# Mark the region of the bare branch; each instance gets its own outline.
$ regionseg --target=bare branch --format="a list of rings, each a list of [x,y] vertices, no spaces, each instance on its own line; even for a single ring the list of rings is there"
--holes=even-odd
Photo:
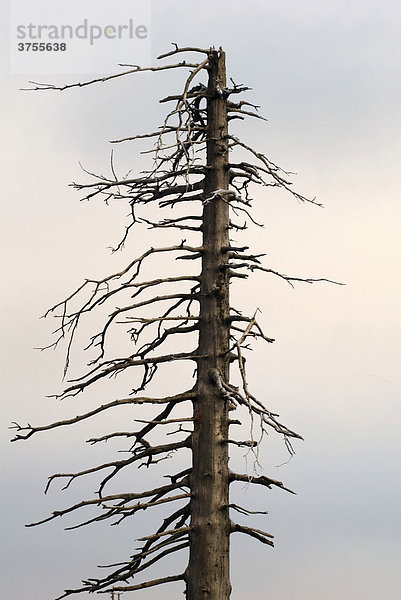
[[[199,321],[199,317],[195,316],[186,316],[183,315],[175,317],[159,317],[151,318],[133,317],[127,316],[125,321],[116,321],[116,323],[124,324],[131,323],[138,323],[147,324],[159,322],[172,321]]]
[[[169,362],[187,360],[196,361],[203,356],[192,353],[179,353],[140,359],[116,359],[102,363],[91,372],[97,372],[91,377],[89,377],[90,373],[78,378],[71,380],[78,382],[73,385],[68,387],[59,395],[55,395],[55,397],[64,399],[82,392],[88,387],[97,381],[105,377],[119,373],[129,367],[138,366],[144,366],[148,365],[153,366]]]
[[[239,481],[249,484],[261,485],[270,489],[273,486],[278,487],[290,493],[295,495],[295,492],[285,487],[283,483],[277,480],[264,476],[253,477],[245,474],[240,474],[232,472],[230,474],[230,482]]]
[[[180,63],[155,67],[137,67],[124,72],[111,75],[84,82],[79,82],[71,84],[67,84],[60,86],[32,81],[28,82],[35,87],[27,88],[21,88],[22,91],[33,91],[54,90],[63,91],[67,89],[78,87],[80,88],[97,83],[101,83],[138,72],[153,71],[159,71],[173,69],[182,67],[191,68],[195,68],[199,66],[199,63],[190,63],[183,61]]]
[[[242,507],[235,504],[229,504],[228,507],[233,509],[240,513],[241,514],[248,516],[249,515],[267,515],[269,511],[252,511],[248,509]]]
[[[46,494],[52,482],[56,479],[64,478],[69,480],[63,489],[67,489],[74,480],[83,476],[101,471],[107,469],[111,469],[111,473],[103,479],[97,493],[101,496],[102,491],[107,483],[116,476],[117,473],[127,466],[147,458],[147,465],[152,464],[154,457],[163,454],[168,454],[182,448],[189,448],[191,444],[190,437],[182,441],[156,446],[151,446],[139,452],[135,453],[129,458],[124,460],[114,461],[106,463],[80,471],[73,473],[57,473],[50,476],[45,491]]]
[[[189,52],[194,52],[203,53],[209,56],[211,49],[204,49],[196,47],[183,47],[181,48],[176,45],[178,44],[173,43],[173,46],[175,46],[175,49],[169,52],[162,54],[156,58],[161,59],[172,56],[178,53]]]
[[[274,536],[261,530],[248,527],[233,523],[231,528],[231,532],[233,533],[237,532],[246,534],[256,539],[262,543],[273,547],[274,543],[268,538],[273,538]]]
[[[188,487],[189,483],[189,478],[185,475],[181,478],[177,477],[177,481],[170,484],[142,492],[138,493],[122,493],[111,495],[89,500],[85,500],[61,510],[55,511],[48,517],[40,521],[27,524],[26,527],[33,527],[50,521],[54,519],[88,506],[100,506],[105,502],[117,501],[120,500],[124,502],[154,496],[159,498],[173,491],[184,487]]]
[[[253,112],[240,109],[236,108],[230,108],[229,111],[231,113],[237,113],[246,116],[250,116],[267,122],[267,119],[264,117],[258,114]]]
[[[185,580],[185,574],[181,574],[179,575],[175,575],[157,579],[145,582],[141,584],[138,584],[134,586],[114,586],[113,589],[115,591],[134,591],[160,585],[167,583],[183,580]],[[101,593],[109,593],[109,590],[107,590]]]
[[[159,425],[166,425],[176,423],[189,422],[193,422],[193,418],[189,417],[185,418],[181,418],[165,420],[161,421],[162,420],[153,420],[135,419],[135,422],[144,423],[154,424]]]
[[[69,419],[64,420],[41,426],[32,426],[30,425],[22,426],[16,423],[9,429],[17,429],[18,432],[27,431],[25,435],[19,433],[10,441],[15,441],[27,439],[35,433],[77,423],[78,422],[84,420],[111,408],[118,406],[130,404],[143,404],[147,403],[156,404],[167,404],[172,403],[174,404],[188,400],[192,400],[196,398],[196,392],[190,391],[172,396],[159,398],[141,397],[119,399],[100,406],[93,410]]]
[[[158,533],[140,538],[138,538],[138,541],[146,541],[151,540],[158,539],[161,537],[173,534],[180,533],[188,532],[192,529],[189,525],[188,527],[183,527],[176,529],[169,530]]]
[[[103,506],[106,508],[115,509],[119,512],[124,512],[126,511],[135,512],[139,510],[144,510],[150,507],[156,506],[178,500],[190,498],[193,495],[190,493],[185,493],[160,499],[160,500],[143,503],[138,503],[134,505],[128,506],[119,507],[118,505],[110,506],[106,505],[104,497],[102,500]]]
[[[257,265],[247,265],[247,267],[250,271],[259,270],[264,272],[273,274],[284,280],[288,283],[293,287],[293,282],[299,282],[311,284],[319,282],[324,282],[333,284],[338,285],[346,285],[343,283],[332,280],[325,278],[304,278],[286,275],[277,271]]]

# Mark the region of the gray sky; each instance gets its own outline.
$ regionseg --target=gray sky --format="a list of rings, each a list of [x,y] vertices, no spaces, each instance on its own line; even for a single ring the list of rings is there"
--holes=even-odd
[[[174,41],[180,45],[223,46],[228,56],[228,71],[235,81],[254,88],[246,98],[260,105],[269,122],[237,125],[240,135],[286,169],[297,171],[296,188],[324,204],[324,209],[298,204],[290,196],[256,192],[255,212],[266,228],[248,232],[255,249],[267,252],[269,266],[295,275],[329,277],[346,283],[345,288],[323,284],[291,288],[279,280],[261,275],[232,291],[235,301],[250,311],[260,307],[266,332],[277,340],[273,346],[256,348],[248,371],[253,390],[306,438],[289,464],[279,440],[267,439],[261,457],[266,474],[281,479],[299,495],[245,491],[250,505],[269,510],[269,516],[257,522],[276,536],[274,551],[238,537],[233,540],[233,600],[291,597],[301,600],[398,600],[400,585],[400,452],[399,448],[400,246],[400,7],[391,1],[267,2],[263,1],[152,1],[151,62]],[[117,241],[123,227],[125,208],[82,203],[67,183],[82,178],[78,160],[90,170],[107,171],[109,160],[108,140],[156,128],[164,112],[157,99],[178,90],[184,74],[154,74],[64,93],[24,93],[17,90],[37,74],[12,75],[8,65],[8,14],[2,7],[2,99],[2,279],[1,360],[3,433],[2,440],[3,595],[7,600],[50,599],[87,576],[96,576],[95,564],[126,558],[146,521],[118,530],[111,528],[63,532],[61,521],[29,530],[23,525],[92,491],[91,482],[76,485],[68,497],[57,488],[45,498],[42,494],[48,473],[94,464],[95,456],[107,456],[107,448],[96,450],[83,446],[86,429],[42,436],[24,443],[9,445],[7,426],[13,420],[40,423],[57,419],[86,407],[83,397],[63,406],[44,397],[60,389],[62,353],[40,353],[32,349],[47,342],[53,324],[37,318],[86,276],[106,274],[146,247],[148,234],[141,229],[123,254],[111,256],[106,248]],[[134,144],[116,149],[116,164],[122,171],[144,165]],[[138,598],[173,600],[182,588],[172,586],[136,593]],[[111,45],[115,63],[133,61]],[[51,80],[58,82],[80,78],[55,74]],[[120,391],[103,390],[102,402]],[[134,484],[140,489],[142,474]]]

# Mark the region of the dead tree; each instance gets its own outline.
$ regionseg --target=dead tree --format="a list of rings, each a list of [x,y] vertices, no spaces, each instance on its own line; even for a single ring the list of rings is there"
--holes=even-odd
[[[254,220],[251,213],[252,185],[285,188],[299,201],[317,203],[293,191],[287,174],[265,156],[229,133],[229,121],[248,117],[262,119],[254,105],[235,97],[250,88],[226,80],[224,52],[220,49],[176,48],[159,59],[190,52],[202,57],[197,63],[183,61],[159,67],[141,68],[135,66],[119,74],[75,85],[82,86],[148,70],[189,69],[182,92],[162,99],[162,103],[174,103],[162,126],[153,132],[113,141],[117,143],[142,138],[154,140],[152,169],[135,177],[117,178],[112,160],[110,177],[92,175],[94,182],[72,184],[85,198],[126,199],[130,207],[130,221],[117,248],[121,249],[135,224],[145,223],[150,229],[171,228],[197,238],[199,243],[191,244],[184,239],[172,246],[152,247],[118,271],[100,279],[86,279],[72,294],[46,312],[60,319],[53,347],[66,341],[65,375],[69,367],[71,351],[82,321],[105,306],[115,305],[99,331],[90,337],[87,349],[96,353],[81,376],[71,380],[58,399],[73,397],[134,367],[142,371],[141,380],[127,397],[115,399],[71,418],[41,426],[15,424],[15,440],[27,439],[39,432],[68,426],[123,406],[152,405],[160,408],[151,420],[142,420],[142,426],[89,439],[91,445],[114,438],[129,439],[128,456],[70,473],[59,473],[49,476],[46,491],[55,479],[65,480],[67,489],[77,478],[99,473],[99,486],[96,496],[56,511],[33,526],[90,506],[98,512],[75,527],[106,520],[119,523],[143,510],[170,503],[174,506],[154,532],[140,539],[142,546],[126,561],[110,567],[108,575],[83,581],[81,588],[67,589],[60,598],[81,592],[111,593],[132,591],[180,580],[186,583],[186,600],[228,600],[231,590],[229,572],[229,535],[240,532],[272,547],[272,534],[233,522],[232,512],[251,513],[229,501],[229,486],[238,482],[288,490],[281,482],[266,476],[231,472],[228,465],[229,444],[255,449],[268,427],[280,434],[291,449],[291,439],[302,437],[278,421],[278,416],[250,392],[246,376],[244,353],[252,340],[275,341],[265,334],[254,315],[245,315],[230,304],[229,285],[237,278],[247,278],[255,269],[278,276],[292,285],[296,280],[310,283],[320,280],[290,277],[262,263],[262,257],[231,241],[230,231],[239,232]],[[169,476],[169,482],[151,490],[108,493],[107,488],[120,472],[142,464],[148,467],[184,447],[192,452],[192,463],[186,469]],[[162,365],[191,360],[195,367],[193,387],[170,396],[152,397],[144,393]],[[138,582],[141,573],[166,556],[184,549],[190,554],[184,573]],[[176,276],[159,275],[151,280],[141,276],[147,262],[159,254],[173,257],[195,268]],[[110,355],[109,340],[112,329],[125,322],[133,350],[125,356]],[[233,416],[242,406],[259,434],[246,441],[236,440],[229,430],[241,422]],[[171,424],[177,439],[155,445],[148,439],[156,430],[165,431]],[[195,335],[194,350],[171,352],[171,341]],[[171,216],[152,220],[144,210],[155,203],[160,211],[174,209]],[[241,386],[235,386],[230,379],[230,364],[238,370]],[[187,417],[173,415],[185,403],[193,405]],[[67,89],[73,85],[58,87],[34,83],[33,89]]]

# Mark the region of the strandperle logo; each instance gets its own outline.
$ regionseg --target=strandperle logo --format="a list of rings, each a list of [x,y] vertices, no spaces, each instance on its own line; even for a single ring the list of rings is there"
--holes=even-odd
[[[66,24],[60,25],[29,24],[17,26],[17,38],[21,40],[59,40],[78,39],[89,40],[90,45],[93,45],[96,40],[103,39],[129,39],[146,40],[148,36],[148,31],[145,25],[135,23],[133,19],[129,19],[126,24],[100,26],[96,24],[89,24],[88,19],[84,19],[81,25],[74,26]]]

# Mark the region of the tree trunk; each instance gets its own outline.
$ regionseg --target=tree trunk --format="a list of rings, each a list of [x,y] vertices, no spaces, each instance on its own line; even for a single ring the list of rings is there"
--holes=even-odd
[[[229,575],[229,544],[230,530],[228,490],[229,486],[227,441],[228,437],[228,408],[227,399],[222,397],[211,376],[216,370],[226,382],[229,378],[229,275],[228,271],[229,221],[228,196],[212,194],[217,190],[227,190],[229,183],[228,147],[227,132],[227,102],[221,91],[226,87],[225,55],[221,50],[211,52],[210,60],[207,107],[208,134],[207,149],[207,170],[203,219],[203,246],[200,313],[199,354],[208,356],[198,361],[197,384],[198,400],[194,402],[193,465],[191,479],[191,490],[194,495],[191,502],[190,558],[186,574],[187,588],[187,600],[229,600],[231,589]]]

